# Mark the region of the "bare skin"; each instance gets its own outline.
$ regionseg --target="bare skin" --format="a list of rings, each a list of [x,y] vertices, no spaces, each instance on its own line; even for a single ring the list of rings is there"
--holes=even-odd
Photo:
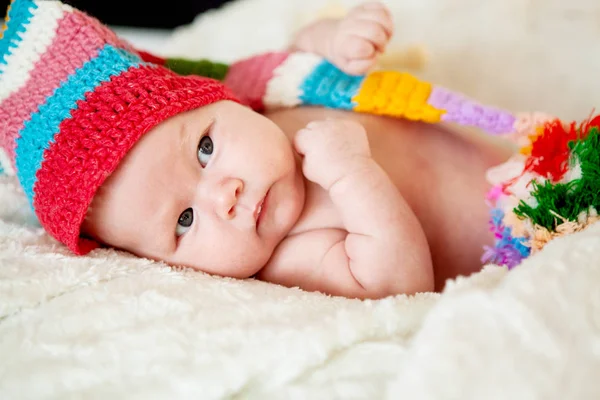
[[[319,108],[304,108],[276,111],[265,115],[273,121],[290,137],[309,122],[326,118],[342,118],[357,121],[366,129],[373,159],[383,168],[415,214],[427,238],[433,264],[436,290],[441,290],[446,280],[461,275],[468,275],[481,269],[480,258],[483,246],[492,244],[493,238],[488,229],[489,210],[484,201],[489,185],[484,178],[486,170],[507,160],[512,153],[511,145],[471,132],[462,131],[448,126],[432,125],[376,116]],[[309,191],[316,186],[308,185],[307,198],[319,195]]]
[[[511,151],[484,140],[441,127],[320,108],[299,108],[268,113],[266,118],[238,104],[223,101],[179,115],[164,122],[143,137],[106,182],[92,204],[84,229],[100,241],[142,256],[198,269],[213,274],[242,278],[254,276],[270,282],[349,297],[378,298],[392,294],[428,291],[442,288],[446,279],[479,271],[482,245],[492,243],[487,228],[487,210],[483,200],[486,191],[485,170],[506,160]],[[357,127],[366,130],[370,163],[364,176],[335,195],[327,176],[307,174],[308,147],[319,149],[320,143],[306,140],[302,150],[304,157],[293,151],[293,144],[308,122],[336,118],[315,127],[315,134],[324,136],[342,122],[346,134]],[[318,171],[341,171],[348,175],[358,168],[349,158],[334,157],[312,163]],[[329,250],[350,237],[350,232],[359,237],[370,237],[367,244],[343,245],[334,260],[324,261]],[[201,154],[197,149],[207,135],[211,140],[211,155]],[[193,210],[193,224],[180,223],[187,209]],[[334,140],[325,151],[347,141],[342,137]],[[348,221],[344,218],[353,210],[363,210]],[[351,142],[358,142],[361,135],[352,132]],[[362,258],[359,268],[351,263]]]
[[[239,278],[255,277],[270,282],[347,297],[378,298],[400,293],[413,293],[442,289],[446,279],[479,271],[482,246],[493,241],[487,229],[488,211],[483,200],[486,190],[485,171],[510,157],[510,149],[471,134],[437,126],[321,108],[298,108],[268,112],[263,116],[230,101],[222,101],[169,118],[143,136],[100,189],[89,210],[83,230],[96,240],[138,255],[223,276]],[[348,73],[360,74],[369,70],[389,39],[393,27],[387,9],[379,3],[368,3],[352,10],[344,20],[320,20],[300,32],[292,48],[322,54]]]

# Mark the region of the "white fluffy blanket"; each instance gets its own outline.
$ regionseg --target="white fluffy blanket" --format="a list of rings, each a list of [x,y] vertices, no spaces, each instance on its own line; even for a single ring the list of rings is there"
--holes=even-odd
[[[556,240],[511,272],[490,265],[476,275],[451,282],[444,293],[394,297],[378,301],[359,301],[308,293],[251,280],[243,281],[219,278],[186,270],[174,270],[162,264],[110,250],[97,250],[88,257],[74,257],[40,230],[33,222],[24,197],[13,178],[0,177],[0,399],[291,399],[599,399],[600,393],[600,262],[596,253],[600,245],[600,223],[581,233]],[[212,27],[223,35],[213,34],[205,40],[220,39],[223,47],[229,45],[227,30],[236,29],[236,23],[270,2],[275,16],[287,12],[281,0],[247,0],[198,21],[174,35],[172,43],[183,44],[190,33]],[[244,54],[238,44],[232,44],[232,57]],[[271,37],[270,46],[277,47],[280,37]],[[274,26],[253,21],[267,30]],[[307,8],[317,0],[303,0]]]

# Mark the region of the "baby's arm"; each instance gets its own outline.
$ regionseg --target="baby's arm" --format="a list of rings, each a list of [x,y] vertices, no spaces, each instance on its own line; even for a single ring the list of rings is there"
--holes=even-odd
[[[296,36],[291,46],[291,50],[298,51],[312,52],[324,57],[348,74],[359,75],[366,73],[375,65],[377,55],[384,50],[393,33],[393,23],[389,10],[380,2],[369,2],[354,8],[342,19],[322,19],[315,22],[302,29]]]
[[[297,151],[303,156],[303,171],[307,179],[320,185],[327,191],[341,215],[345,230],[325,229],[305,233],[287,239],[282,245],[290,249],[279,253],[288,255],[286,259],[276,260],[280,268],[277,276],[268,279],[285,285],[350,297],[377,298],[400,293],[413,293],[433,290],[433,270],[428,245],[423,231],[416,217],[386,173],[371,157],[366,133],[360,124],[345,120],[328,120],[310,123],[305,129],[298,132],[294,140]]]

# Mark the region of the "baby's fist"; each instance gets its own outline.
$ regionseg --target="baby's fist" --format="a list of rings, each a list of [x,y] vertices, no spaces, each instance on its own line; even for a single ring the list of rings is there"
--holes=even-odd
[[[376,63],[378,54],[383,52],[393,33],[393,23],[391,15],[387,7],[379,2],[369,2],[351,9],[347,15],[339,21],[331,41],[329,59],[341,70],[352,75],[362,75],[368,72]]]
[[[304,128],[297,132],[294,138],[294,146],[297,152],[303,156],[303,173],[307,179],[318,184],[327,190],[338,180],[345,175],[354,171],[355,167],[371,155],[366,130],[358,123],[350,120],[334,119],[328,119],[320,121],[313,121]]]

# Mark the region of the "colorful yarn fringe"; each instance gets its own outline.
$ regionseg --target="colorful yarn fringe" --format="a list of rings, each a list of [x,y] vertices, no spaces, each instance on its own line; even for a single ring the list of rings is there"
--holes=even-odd
[[[520,132],[530,140],[521,149],[520,153],[506,163],[491,170],[488,176],[494,185],[488,196],[492,211],[491,228],[496,238],[495,247],[486,248],[482,261],[513,267],[530,254],[538,251],[554,238],[582,230],[599,219],[597,212],[600,206],[600,115],[580,124],[572,123],[566,124],[556,119],[530,126],[529,132]]]

